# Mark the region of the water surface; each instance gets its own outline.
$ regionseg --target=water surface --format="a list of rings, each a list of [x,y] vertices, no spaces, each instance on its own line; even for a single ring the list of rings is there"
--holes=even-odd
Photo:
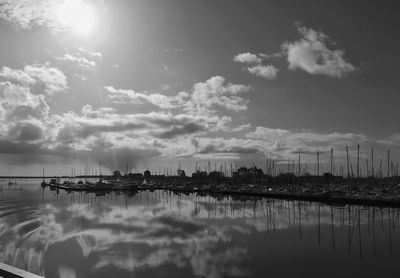
[[[2,185],[0,192],[0,261],[48,277],[215,277],[391,277],[399,271],[400,247],[399,210],[352,206],[341,207],[315,203],[266,199],[235,198],[219,196],[179,195],[164,191],[149,192],[145,191],[130,195],[119,193],[99,194],[71,193],[43,190],[39,186],[40,181],[19,181],[17,186]]]

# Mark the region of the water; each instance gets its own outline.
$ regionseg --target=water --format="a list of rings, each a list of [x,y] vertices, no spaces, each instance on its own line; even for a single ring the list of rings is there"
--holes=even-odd
[[[40,181],[22,181],[16,186],[3,185],[0,191],[0,261],[48,277],[214,277],[391,277],[399,271],[400,245],[399,210],[349,206],[340,207],[314,203],[265,199],[236,200],[229,197],[218,198],[193,194],[179,195],[164,191],[142,192],[130,196],[114,193],[101,196],[95,194],[71,193],[42,190],[39,185]]]

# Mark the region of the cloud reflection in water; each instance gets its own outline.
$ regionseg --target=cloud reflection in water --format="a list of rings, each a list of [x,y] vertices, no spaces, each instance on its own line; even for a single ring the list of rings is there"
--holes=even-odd
[[[44,274],[48,277],[132,277],[132,275],[146,277],[167,276],[184,277],[197,276],[218,278],[229,276],[250,276],[252,271],[251,267],[248,242],[255,234],[288,229],[299,226],[305,228],[319,224],[340,227],[344,224],[343,219],[337,215],[343,210],[336,210],[334,218],[329,206],[312,205],[286,201],[256,200],[243,201],[226,198],[201,197],[196,195],[180,196],[165,192],[157,191],[153,193],[142,192],[130,197],[114,193],[103,196],[96,196],[92,194],[62,194],[56,198],[50,197],[50,192],[45,192],[47,198],[31,203],[29,207],[15,206],[13,213],[0,218],[0,260],[35,273]],[[3,205],[5,199],[0,195],[1,214],[7,213],[7,206]],[[367,215],[363,213],[360,219],[361,224],[367,223]]]

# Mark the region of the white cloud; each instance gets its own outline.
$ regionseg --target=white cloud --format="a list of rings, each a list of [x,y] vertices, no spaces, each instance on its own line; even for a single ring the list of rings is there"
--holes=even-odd
[[[63,72],[57,68],[51,67],[47,65],[28,65],[24,67],[24,71],[30,76],[37,81],[37,84],[41,83],[44,87],[44,90],[50,95],[55,93],[64,91],[68,88],[67,83],[67,79]]]
[[[8,67],[3,67],[1,71],[0,72],[0,77],[10,81],[15,82],[26,85],[32,85],[37,81],[33,78],[23,70],[16,69],[12,69]]]
[[[171,109],[183,106],[187,99],[189,95],[185,92],[181,92],[174,96],[168,96],[163,94],[157,93],[148,94],[136,92],[132,90],[117,89],[111,86],[106,86],[107,95],[109,100],[114,103],[133,103],[140,104],[148,102],[161,108],[162,109]]]
[[[230,117],[225,115],[226,111],[233,112],[239,112],[247,109],[248,100],[238,95],[251,90],[251,86],[240,84],[226,84],[225,78],[219,76],[215,76],[203,82],[200,82],[195,84],[191,92],[181,92],[174,96],[170,96],[159,93],[151,93],[151,94],[136,92],[132,90],[117,89],[111,86],[105,87],[108,99],[114,103],[136,103],[134,104],[150,103],[164,110],[178,109],[182,114],[184,112],[196,119],[196,121],[204,122],[208,130],[222,130],[227,131],[231,129],[228,126],[232,121]]]
[[[20,84],[26,86],[35,87],[37,90],[42,91],[49,95],[64,91],[68,88],[67,83],[67,79],[63,72],[57,68],[51,67],[47,65],[42,65],[37,64],[33,65],[29,65],[25,66],[23,70],[17,69],[12,69],[4,66],[0,72],[0,76],[6,80]]]
[[[22,1],[10,0],[2,0],[0,3],[0,18],[10,23],[18,29],[30,29],[36,26],[46,26],[51,30],[57,32],[65,30],[66,26],[61,23],[57,16],[57,11],[59,7],[63,2],[62,0],[26,0]]]
[[[279,71],[275,66],[271,65],[262,65],[261,63],[263,59],[269,58],[269,56],[260,52],[258,55],[247,52],[248,53],[243,53],[239,54],[234,57],[234,61],[242,63],[253,64],[250,66],[242,69],[256,76],[271,80],[276,78]]]
[[[327,43],[329,41],[329,37],[322,32],[313,30],[313,29],[298,25],[298,30],[303,37],[302,39],[297,41],[284,43],[282,47],[286,53],[290,69],[301,69],[311,74],[322,74],[339,78],[355,70],[355,67],[344,59],[344,51],[338,49],[332,50],[328,48]]]
[[[87,68],[94,67],[96,64],[96,62],[92,60],[90,60],[85,57],[80,56],[71,54],[69,53],[67,53],[62,56],[58,57],[56,57],[57,60],[66,61],[72,62],[77,64],[82,67]]]
[[[255,66],[254,66],[246,68],[247,71],[254,75],[268,79],[274,79],[276,78],[279,71],[275,66],[271,65],[263,66],[265,65],[257,65]]]
[[[8,82],[0,82],[0,126],[1,140],[22,141],[30,141],[42,139],[43,131],[50,122],[49,119],[49,107],[45,99],[44,95],[31,93],[30,89],[26,87]]]
[[[234,61],[236,62],[252,64],[258,64],[262,62],[262,58],[259,57],[255,54],[249,53],[251,52],[247,52],[245,53],[241,53],[235,56],[234,57]]]
[[[242,111],[247,109],[248,100],[247,100],[237,95],[240,93],[251,91],[251,86],[240,84],[225,84],[225,78],[220,76],[214,76],[206,81],[197,83],[195,85],[191,97],[186,106],[185,110],[191,113],[202,114],[207,114],[215,112],[221,108],[231,111],[236,112]]]
[[[102,57],[102,53],[90,50],[82,47],[78,47],[77,50],[82,53],[82,54],[86,56],[94,59],[95,58],[99,59],[100,58]]]
[[[3,68],[0,75],[6,81],[0,81],[0,146],[0,153],[26,153],[30,158],[30,162],[43,161],[41,155],[50,155],[64,159],[83,158],[82,153],[90,159],[105,158],[107,153],[112,153],[126,161],[125,157],[135,155],[141,158],[159,156],[170,157],[191,156],[197,151],[191,142],[194,137],[200,137],[212,132],[220,131],[229,132],[239,132],[249,128],[249,124],[237,126],[232,125],[232,118],[226,113],[247,110],[247,100],[239,95],[252,89],[248,85],[226,83],[225,78],[218,76],[213,77],[203,82],[196,83],[191,90],[170,96],[159,93],[141,93],[130,90],[116,89],[110,86],[105,88],[110,101],[114,103],[151,103],[161,110],[145,113],[122,111],[119,106],[94,108],[90,105],[83,105],[81,112],[70,111],[62,114],[50,110],[46,100],[53,98],[53,93],[67,88],[68,84],[61,71],[46,65],[29,65],[20,70]],[[112,160],[108,166],[117,165]]]

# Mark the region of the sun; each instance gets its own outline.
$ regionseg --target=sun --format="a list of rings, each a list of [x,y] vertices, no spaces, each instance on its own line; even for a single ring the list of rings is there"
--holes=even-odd
[[[57,16],[61,23],[72,29],[76,33],[80,35],[90,35],[94,30],[96,23],[96,16],[94,8],[89,4],[85,3],[81,0],[65,0],[63,4],[60,5],[57,12]]]

